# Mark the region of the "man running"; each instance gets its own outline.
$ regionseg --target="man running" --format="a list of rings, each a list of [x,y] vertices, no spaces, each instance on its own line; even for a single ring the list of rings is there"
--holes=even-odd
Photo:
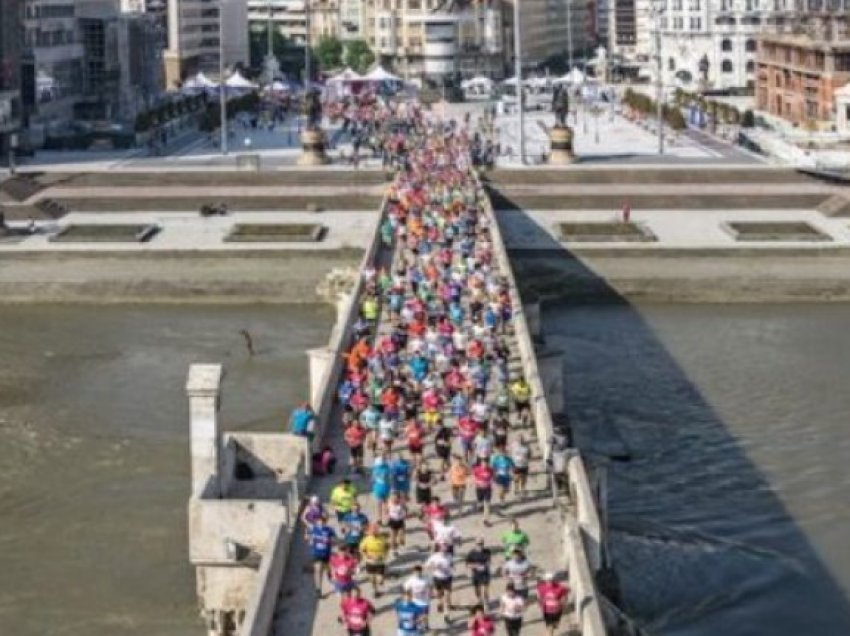
[[[485,607],[489,607],[490,600],[489,593],[489,589],[491,578],[491,566],[492,554],[490,549],[486,547],[484,537],[479,537],[476,541],[475,546],[469,552],[466,557],[466,564],[470,572],[474,590],[477,600]]]
[[[346,592],[341,604],[342,621],[348,631],[348,636],[371,636],[370,625],[371,619],[375,614],[375,609],[371,602],[361,596],[361,592],[359,587],[353,586]]]
[[[561,621],[569,595],[569,590],[565,585],[555,581],[553,572],[546,572],[537,586],[537,595],[547,630],[549,636],[553,636]]]
[[[329,566],[333,543],[336,537],[336,533],[327,523],[327,516],[322,516],[316,524],[314,524],[310,532],[310,544],[313,562],[313,570],[316,595],[322,596],[322,581],[326,575],[330,579]]]
[[[422,636],[425,629],[425,610],[418,604],[414,602],[410,590],[405,590],[401,598],[396,601],[395,608],[398,624],[397,636]]]
[[[369,528],[366,535],[360,543],[360,553],[365,565],[365,570],[372,585],[373,593],[376,598],[380,597],[382,593],[381,589],[385,581],[386,573],[386,559],[389,549],[389,545],[384,535],[380,533],[379,526],[373,523]]]
[[[446,545],[442,545],[438,551],[433,553],[425,563],[425,567],[431,574],[432,579],[437,599],[437,613],[443,613],[446,624],[451,623],[450,612],[452,608],[452,593],[454,560]]]

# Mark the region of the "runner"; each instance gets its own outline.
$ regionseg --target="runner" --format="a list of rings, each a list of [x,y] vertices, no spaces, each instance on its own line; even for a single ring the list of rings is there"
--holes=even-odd
[[[309,543],[313,526],[320,521],[322,517],[326,515],[325,511],[320,499],[317,495],[311,495],[301,515],[301,520],[304,527],[304,538]]]
[[[327,517],[323,515],[313,526],[310,533],[310,544],[313,563],[313,570],[315,589],[317,595],[322,596],[322,581],[326,575],[330,580],[329,564],[333,543],[336,537],[336,533],[327,523]]]
[[[521,596],[523,599],[527,599],[529,594],[529,580],[534,571],[534,567],[528,560],[521,549],[517,548],[513,551],[512,557],[502,566],[502,571],[505,576],[512,585],[517,595]]]
[[[382,593],[381,589],[385,581],[386,573],[386,559],[389,547],[385,536],[380,533],[379,526],[374,523],[369,526],[366,535],[360,543],[360,554],[364,561],[366,572],[371,583],[375,598],[380,597]]]
[[[340,594],[341,598],[344,598],[346,593],[354,587],[354,576],[358,567],[358,560],[354,555],[348,546],[340,546],[331,556],[329,562],[330,577],[335,591]]]
[[[413,569],[411,576],[406,579],[402,586],[403,591],[409,591],[413,602],[419,605],[424,611],[424,619],[426,629],[429,612],[432,589],[430,580],[423,575],[423,568],[421,564],[416,564]]]
[[[530,423],[531,417],[530,399],[531,397],[531,389],[525,379],[517,375],[509,386],[514,403],[514,407],[519,417],[520,422],[520,426],[526,426]]]
[[[390,529],[390,539],[391,547],[394,556],[398,557],[398,550],[405,545],[405,540],[406,520],[409,514],[406,501],[402,495],[398,492],[394,492],[388,501],[387,508],[388,525]]]
[[[423,460],[415,474],[416,490],[416,503],[426,507],[432,500],[432,496],[433,474],[428,465],[427,460]]]
[[[370,625],[371,619],[375,614],[375,609],[371,602],[366,599],[362,598],[360,588],[355,585],[347,591],[341,603],[342,621],[348,631],[348,636],[371,636]]]
[[[449,470],[449,476],[452,498],[453,502],[457,505],[458,512],[462,512],[465,493],[470,472],[468,468],[461,457],[456,455],[452,460],[452,464]]]
[[[523,616],[525,609],[525,600],[517,592],[510,581],[506,586],[505,592],[500,599],[500,608],[499,613],[503,620],[506,630],[507,636],[519,636],[521,632],[523,621]]]
[[[441,462],[441,470],[444,472],[449,469],[449,460],[451,453],[452,442],[453,434],[451,429],[443,423],[437,428],[434,438],[435,453]]]
[[[537,586],[537,595],[547,630],[549,636],[553,636],[561,621],[569,595],[569,589],[564,585],[554,580],[554,574],[551,572],[546,572]]]
[[[432,554],[425,563],[425,567],[431,574],[437,601],[437,613],[443,613],[446,624],[451,624],[450,612],[452,608],[452,594],[454,559],[446,544],[443,544],[440,549]]]
[[[372,481],[371,491],[377,507],[377,516],[376,520],[379,525],[383,525],[386,509],[386,504],[391,491],[391,485],[392,475],[390,466],[386,456],[383,454],[375,459],[372,469],[372,473],[371,477]]]
[[[369,524],[369,520],[366,514],[362,512],[359,503],[355,502],[351,510],[343,516],[341,521],[343,538],[344,543],[352,550],[354,554],[359,554],[359,545]]]
[[[405,590],[401,598],[396,601],[395,608],[398,624],[397,636],[422,636],[425,629],[425,610],[418,604],[413,601],[411,591]]]
[[[494,471],[486,460],[482,459],[477,462],[472,471],[475,486],[477,506],[479,510],[483,510],[483,522],[486,527],[490,525],[489,519],[492,496],[492,484],[494,476]]]
[[[497,450],[492,456],[490,460],[490,464],[494,471],[495,475],[495,481],[498,491],[499,503],[504,505],[507,493],[510,491],[511,482],[514,465],[512,459],[502,450]]]
[[[525,498],[526,494],[526,488],[529,471],[529,467],[531,450],[523,435],[520,435],[515,441],[511,448],[511,457],[514,466],[515,486],[515,494],[519,497]]]
[[[350,467],[351,471],[357,473],[361,472],[363,465],[363,458],[365,441],[369,434],[369,430],[364,426],[360,420],[354,420],[345,428],[344,438],[349,449],[350,457]]]
[[[434,549],[439,551],[444,548],[451,554],[454,555],[454,547],[462,542],[462,535],[460,531],[451,521],[448,512],[441,518],[435,519],[432,524],[432,531],[435,545]]]
[[[411,486],[411,464],[403,455],[399,455],[390,463],[390,468],[392,483],[392,491],[400,494],[404,500],[408,500]]]
[[[491,566],[492,554],[490,549],[486,547],[484,537],[479,537],[476,541],[475,547],[466,555],[466,564],[471,574],[471,578],[475,594],[478,601],[485,607],[489,607],[490,600],[489,593],[489,589],[491,578]]]
[[[344,516],[351,511],[354,505],[357,501],[358,492],[356,487],[349,478],[344,478],[331,490],[330,497],[330,503],[336,514],[338,523],[341,523]]]
[[[492,636],[495,634],[496,624],[493,618],[487,615],[484,606],[480,604],[472,608],[472,615],[468,621],[468,625],[470,636]]]
[[[511,521],[511,528],[502,535],[501,539],[506,559],[510,558],[517,548],[525,552],[530,544],[530,539],[527,533],[520,528],[519,522],[515,517]]]

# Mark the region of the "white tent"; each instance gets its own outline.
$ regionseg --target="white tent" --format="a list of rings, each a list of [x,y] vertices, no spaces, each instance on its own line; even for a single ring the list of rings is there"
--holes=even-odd
[[[586,79],[585,74],[577,68],[573,68],[572,70],[563,76],[556,79],[552,83],[559,84],[567,84],[576,85],[584,83]]]
[[[195,81],[198,88],[218,88],[218,83],[217,83],[206,76],[203,72],[199,72],[194,78],[190,78]]]
[[[225,86],[228,88],[237,89],[251,89],[256,88],[256,85],[243,76],[239,71],[235,71],[225,82]]]
[[[548,78],[544,77],[533,77],[528,79],[523,83],[527,86],[535,88],[545,88],[549,83]]]
[[[401,78],[387,71],[380,65],[378,65],[361,78],[361,79],[373,82],[402,82]]]
[[[327,84],[342,84],[363,81],[364,77],[359,74],[349,67],[327,80]]]

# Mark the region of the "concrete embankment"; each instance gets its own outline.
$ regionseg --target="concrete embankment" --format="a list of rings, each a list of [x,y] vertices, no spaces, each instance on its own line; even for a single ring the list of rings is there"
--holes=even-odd
[[[316,292],[317,285],[335,268],[357,267],[363,251],[352,247],[334,250],[292,251],[281,250],[138,252],[125,251],[77,253],[68,252],[0,253],[0,302],[124,302],[235,303],[256,302],[279,303],[312,303],[322,300]]]
[[[646,251],[622,249],[596,250],[512,250],[510,255],[517,279],[524,293],[532,292],[544,299],[560,300],[613,301],[624,298],[664,302],[795,302],[850,301],[850,250],[832,248],[821,250],[804,249],[714,250],[658,250]]]

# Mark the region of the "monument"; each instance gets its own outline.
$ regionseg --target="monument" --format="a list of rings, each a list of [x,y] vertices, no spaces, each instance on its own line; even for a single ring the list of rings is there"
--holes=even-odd
[[[556,89],[553,95],[552,108],[556,118],[555,124],[549,133],[550,139],[550,148],[549,163],[553,165],[562,165],[572,163],[574,159],[572,143],[573,132],[566,122],[569,111],[569,96],[567,87],[563,86]]]
[[[328,163],[329,159],[325,151],[325,135],[321,127],[322,113],[322,107],[319,92],[311,88],[305,95],[303,105],[303,113],[306,118],[306,126],[301,134],[302,154],[298,161],[298,165],[322,165]]]

